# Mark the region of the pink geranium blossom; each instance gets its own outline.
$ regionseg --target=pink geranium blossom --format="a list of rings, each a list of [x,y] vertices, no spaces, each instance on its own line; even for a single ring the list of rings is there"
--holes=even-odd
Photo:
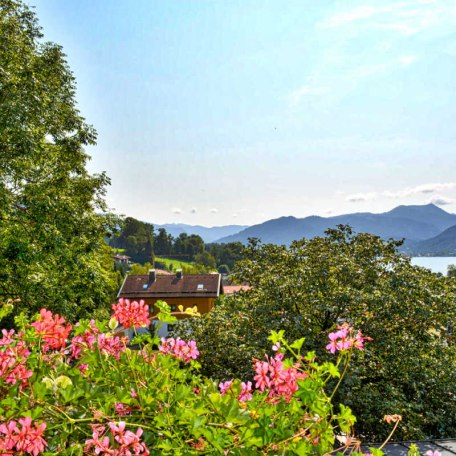
[[[189,364],[192,359],[196,359],[199,355],[199,352],[197,348],[196,342],[192,340],[188,342],[186,342],[178,337],[177,339],[171,338],[166,339],[164,338],[161,339],[161,344],[159,348],[160,353],[170,355],[175,357]]]
[[[131,302],[127,299],[120,298],[117,305],[113,303],[112,307],[114,311],[114,316],[121,325],[125,328],[145,327],[150,325],[149,311],[149,307],[145,304],[143,300]]]
[[[43,436],[46,427],[46,423],[37,424],[37,423],[32,424],[32,420],[29,416],[19,419],[19,427],[16,421],[11,421],[6,424],[0,424],[0,446],[6,455],[11,454],[22,454],[24,453],[36,456],[45,451],[47,444]]]
[[[59,350],[64,348],[70,332],[72,328],[71,324],[64,325],[66,322],[64,318],[59,316],[59,314],[54,315],[49,311],[44,308],[40,310],[39,319],[30,325],[34,327],[37,333],[41,338],[43,342],[43,352],[47,352],[51,349],[55,349]]]
[[[219,383],[219,387],[220,393],[222,396],[226,394],[227,391],[231,388],[233,381],[233,379],[223,382],[221,382]]]
[[[6,345],[6,348],[2,351],[0,351],[0,378],[4,379],[6,383],[13,385],[19,382],[21,383],[20,387],[21,389],[25,388],[28,379],[32,376],[33,372],[26,367],[26,361],[30,354],[30,353],[24,341],[19,341],[15,344]]]
[[[253,393],[252,386],[252,382],[248,381],[247,383],[243,382],[241,384],[241,392],[239,396],[238,395],[238,400],[243,402],[252,400],[252,391]]]
[[[365,340],[373,340],[369,337],[365,337],[360,331],[356,331],[356,334],[352,327],[345,323],[339,327],[338,331],[329,334],[330,343],[325,346],[327,350],[334,354],[336,351],[340,351],[347,350],[352,348],[356,348],[363,351]]]

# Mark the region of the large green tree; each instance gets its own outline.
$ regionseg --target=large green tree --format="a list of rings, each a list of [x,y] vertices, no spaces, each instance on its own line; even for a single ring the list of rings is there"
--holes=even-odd
[[[109,181],[105,174],[90,175],[85,167],[89,157],[82,147],[95,144],[96,132],[81,116],[76,106],[75,95],[75,80],[68,66],[61,47],[55,43],[43,42],[36,15],[19,0],[1,0],[0,5],[0,299],[19,298],[21,302],[18,307],[34,311],[43,305],[73,318],[91,314],[95,309],[108,303],[113,295],[116,283],[109,252],[103,239],[112,223],[104,214],[106,210],[104,199],[105,189]]]
[[[143,264],[149,262],[153,262],[154,254],[154,244],[153,225],[135,219],[131,217],[127,217],[122,223],[122,228],[119,234],[113,237],[110,242],[111,246],[125,250],[126,255],[130,256],[132,261],[138,263]]]
[[[358,432],[374,440],[384,438],[389,431],[381,418],[386,414],[403,414],[403,424],[396,434],[395,438],[453,437],[456,432],[456,351],[451,330],[455,315],[456,289],[454,281],[410,264],[410,260],[397,253],[398,242],[386,242],[370,234],[354,234],[347,226],[335,230],[329,230],[326,236],[295,242],[289,248],[252,242],[245,251],[245,259],[237,263],[237,278],[252,285],[251,291],[227,299],[203,318],[184,321],[178,333],[183,336],[188,330],[197,341],[205,374],[223,380],[236,376],[246,379],[251,376],[249,359],[260,356],[271,346],[267,338],[271,330],[283,330],[290,339],[305,337],[307,349],[315,350],[320,358],[333,356],[320,349],[328,341],[327,334],[345,320],[373,339],[363,352],[357,353],[348,376],[341,389],[339,399],[352,407],[358,419]]]

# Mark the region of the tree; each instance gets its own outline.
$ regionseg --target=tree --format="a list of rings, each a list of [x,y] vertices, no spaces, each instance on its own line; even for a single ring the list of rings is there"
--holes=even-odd
[[[133,262],[143,264],[147,262],[153,262],[154,253],[153,248],[154,244],[153,225],[135,219],[131,217],[128,217],[123,221],[120,233],[112,238],[110,244],[113,247],[123,249],[126,255],[130,256]]]
[[[448,265],[447,272],[447,277],[450,277],[455,278],[456,276],[456,265],[452,264],[450,265]]]
[[[249,283],[252,287],[250,291],[227,298],[211,312],[200,319],[182,322],[174,332],[182,337],[190,331],[199,344],[203,373],[221,380],[237,376],[246,379],[252,374],[247,360],[253,357],[260,357],[269,347],[268,335],[271,330],[285,330],[285,336],[291,339],[306,337],[306,349],[316,351],[322,358],[326,355],[320,350],[328,332],[345,320],[373,339],[364,352],[356,355],[337,400],[350,406],[358,418],[358,432],[373,440],[381,440],[388,431],[381,419],[384,415],[398,413],[404,416],[404,426],[396,432],[395,438],[449,437],[456,432],[456,373],[454,367],[456,352],[451,330],[456,304],[456,286],[453,281],[412,265],[409,259],[397,253],[398,242],[382,240],[370,234],[354,234],[348,226],[328,231],[326,236],[294,242],[290,247],[262,244],[254,240],[245,250],[245,259],[237,263],[236,276],[239,281]]]
[[[85,167],[89,157],[83,150],[84,146],[95,144],[96,132],[77,111],[75,97],[75,80],[67,64],[61,47],[54,43],[42,42],[42,35],[35,14],[19,0],[3,0],[0,5],[0,293],[0,299],[19,298],[22,304],[21,309],[35,310],[44,306],[73,318],[88,316],[98,307],[108,304],[115,292],[116,280],[109,251],[103,239],[112,227],[112,218],[105,216],[106,208],[104,197],[109,180],[105,174],[90,175]]]
[[[207,268],[214,270],[216,269],[216,263],[214,258],[208,251],[204,251],[200,253],[199,253],[194,256],[194,260],[197,264],[201,264]]]
[[[171,254],[173,246],[173,239],[172,235],[167,233],[167,231],[163,228],[159,228],[158,233],[154,238],[154,251],[157,256],[163,255],[165,256]]]

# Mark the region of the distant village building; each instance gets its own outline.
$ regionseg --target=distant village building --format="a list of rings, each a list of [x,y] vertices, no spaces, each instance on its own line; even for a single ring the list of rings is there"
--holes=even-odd
[[[140,275],[127,275],[121,288],[118,294],[118,298],[123,298],[136,301],[143,300],[149,307],[151,313],[156,314],[157,310],[153,304],[159,300],[163,300],[171,307],[171,311],[178,311],[178,307],[182,305],[184,309],[190,307],[196,307],[199,313],[203,314],[209,312],[214,306],[216,300],[220,295],[224,294],[224,288],[221,281],[221,275],[218,273],[200,274],[188,274],[184,275],[181,270],[177,270],[176,274],[170,275],[158,274],[156,269],[151,269],[148,274]],[[168,331],[172,331],[172,325],[163,325],[159,335],[163,337],[167,335]],[[185,316],[178,316],[178,318],[185,318]]]
[[[130,257],[126,255],[121,255],[115,254],[117,255],[113,255],[112,257],[116,263],[121,264],[129,264],[130,262],[131,257]]]
[[[242,291],[247,291],[251,289],[251,286],[247,285],[224,285],[223,290],[224,288],[224,294],[227,296],[232,295],[236,293],[238,293]]]

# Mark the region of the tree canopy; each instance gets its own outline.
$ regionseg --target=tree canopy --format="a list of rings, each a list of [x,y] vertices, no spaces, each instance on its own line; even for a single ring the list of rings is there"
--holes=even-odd
[[[76,107],[75,92],[75,80],[67,64],[62,48],[58,44],[42,41],[42,34],[35,14],[19,0],[3,0],[0,5],[0,297],[4,300],[10,298],[21,299],[22,308],[36,310],[43,306],[76,318],[86,315],[94,309],[109,302],[117,284],[112,269],[112,263],[103,238],[112,225],[106,211],[104,196],[109,180],[105,174],[90,175],[85,167],[89,158],[83,147],[95,144],[96,132],[83,118]]]
[[[374,440],[386,437],[387,429],[382,421],[383,415],[397,413],[403,415],[404,423],[394,438],[415,438],[452,436],[456,431],[456,398],[455,345],[451,330],[455,315],[456,291],[454,281],[412,265],[409,259],[397,253],[398,242],[382,240],[370,234],[354,234],[348,226],[328,231],[326,236],[294,242],[290,247],[263,244],[253,240],[245,251],[245,259],[237,263],[236,276],[239,281],[250,283],[252,290],[225,299],[215,310],[201,318],[181,322],[176,334],[184,336],[189,330],[199,345],[204,373],[221,380],[237,377],[246,379],[251,377],[248,360],[262,355],[269,347],[267,338],[271,330],[284,330],[288,338],[306,337],[305,347],[325,357],[320,348],[329,331],[345,321],[374,339],[363,353],[357,354],[339,395],[339,400],[352,407],[358,419],[358,432]]]

